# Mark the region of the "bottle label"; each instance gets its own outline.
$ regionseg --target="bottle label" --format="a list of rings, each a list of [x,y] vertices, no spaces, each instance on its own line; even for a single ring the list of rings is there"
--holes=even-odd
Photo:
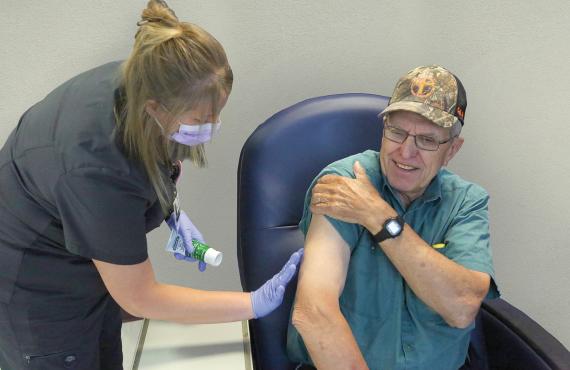
[[[202,261],[204,261],[204,256],[206,252],[209,248],[208,246],[194,239],[192,241],[194,248],[192,255],[195,259]]]
[[[172,230],[168,241],[165,250],[171,252],[185,255],[187,257],[191,257],[200,261],[204,261],[204,255],[209,248],[210,247],[194,239],[193,238],[192,243],[194,248],[193,253],[189,253],[184,246],[184,242],[182,237],[174,230]]]

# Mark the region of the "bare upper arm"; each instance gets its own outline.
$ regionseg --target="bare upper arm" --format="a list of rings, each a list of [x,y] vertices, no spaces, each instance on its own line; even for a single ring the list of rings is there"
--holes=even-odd
[[[297,300],[302,300],[306,299],[315,301],[325,299],[333,299],[337,301],[344,287],[350,256],[350,248],[337,231],[325,217],[321,215],[313,215],[311,223],[306,237],[304,258],[299,273],[299,281],[297,291]]]
[[[93,261],[105,285],[111,295],[122,308],[131,314],[137,316],[141,316],[141,308],[145,295],[155,283],[155,276],[150,261],[147,259],[141,263],[132,265],[122,265],[114,264],[97,260]]]

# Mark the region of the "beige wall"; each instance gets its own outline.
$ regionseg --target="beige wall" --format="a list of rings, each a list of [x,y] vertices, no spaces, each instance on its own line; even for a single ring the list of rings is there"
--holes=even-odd
[[[435,62],[446,66],[460,76],[468,92],[469,103],[466,116],[465,145],[451,167],[463,176],[483,185],[491,195],[492,239],[498,280],[504,298],[523,310],[570,347],[569,241],[570,177],[569,153],[570,62],[570,2],[564,0],[539,2],[521,1],[349,1],[248,1],[222,0],[196,1],[170,0],[179,17],[204,26],[225,45],[236,76],[234,91],[222,116],[222,133],[209,148],[210,167],[205,170],[184,169],[182,204],[211,244],[226,252],[223,266],[200,275],[193,266],[175,261],[162,250],[167,237],[165,227],[150,234],[152,258],[160,280],[204,288],[239,289],[236,255],[236,173],[240,148],[256,126],[275,111],[311,96],[344,92],[370,92],[389,95],[397,78],[411,67]],[[145,2],[128,0],[57,0],[35,1],[1,0],[2,18],[0,25],[0,142],[4,141],[24,110],[57,85],[77,73],[104,62],[127,57],[132,42],[138,16]]]

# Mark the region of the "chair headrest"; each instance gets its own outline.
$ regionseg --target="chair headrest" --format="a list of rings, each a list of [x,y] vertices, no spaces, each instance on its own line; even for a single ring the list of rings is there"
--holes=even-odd
[[[326,96],[310,99],[294,105],[279,112],[267,120],[256,129],[245,143],[240,156],[238,175],[238,188],[240,229],[265,228],[296,224],[300,221],[305,193],[312,179],[328,164],[344,157],[370,149],[379,150],[382,122],[376,117],[387,105],[389,98],[377,95],[356,93]]]

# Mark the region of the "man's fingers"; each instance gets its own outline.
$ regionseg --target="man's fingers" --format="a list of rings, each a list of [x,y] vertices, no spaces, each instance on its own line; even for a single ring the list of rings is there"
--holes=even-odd
[[[332,197],[339,194],[343,194],[344,187],[340,186],[341,182],[336,184],[318,184],[313,187],[312,192],[312,200],[318,203],[322,203],[327,201]]]
[[[335,214],[336,208],[335,210],[334,204],[330,203],[323,202],[321,203],[311,203],[310,208],[311,213],[319,215],[327,215],[331,216],[331,215]]]
[[[359,161],[355,161],[353,165],[353,170],[357,178],[363,177],[363,176],[367,174],[360,164]]]
[[[366,172],[366,171],[359,162],[360,161],[355,161],[353,165],[353,170],[356,177],[356,179],[363,180],[367,181],[365,182],[370,182],[370,181]]]
[[[311,203],[309,210],[310,208],[311,213],[315,215],[320,215],[325,214],[324,209],[323,211],[322,206],[319,205],[319,206],[312,204]]]
[[[328,174],[323,176],[316,182],[319,184],[328,184],[335,183],[344,179],[344,177],[339,175]]]
[[[311,203],[316,205],[320,205],[327,202],[325,197],[321,195],[322,196],[313,196],[311,200]]]

